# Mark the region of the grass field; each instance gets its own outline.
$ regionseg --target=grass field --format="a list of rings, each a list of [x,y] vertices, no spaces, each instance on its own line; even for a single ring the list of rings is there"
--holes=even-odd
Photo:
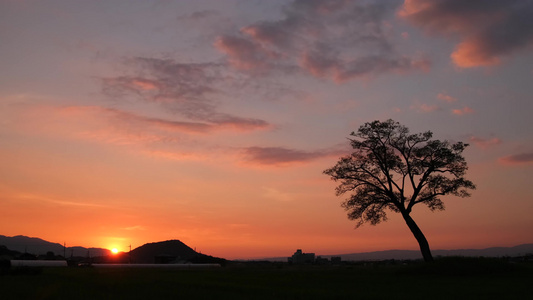
[[[393,265],[365,266],[361,265],[323,266],[229,265],[220,269],[200,270],[93,268],[48,268],[28,270],[11,270],[10,274],[0,276],[0,299],[201,299],[524,299],[532,297],[533,267],[531,263],[511,264],[507,262],[457,259],[434,263],[433,265]]]

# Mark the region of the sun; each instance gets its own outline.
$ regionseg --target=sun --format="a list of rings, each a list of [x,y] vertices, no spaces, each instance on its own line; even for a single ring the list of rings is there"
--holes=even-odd
[[[112,248],[111,251],[113,254],[117,254],[119,252],[117,248]]]

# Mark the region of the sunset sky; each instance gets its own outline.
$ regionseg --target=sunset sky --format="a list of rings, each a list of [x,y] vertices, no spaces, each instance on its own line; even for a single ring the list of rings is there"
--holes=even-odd
[[[254,0],[122,1],[92,0],[0,0],[0,235],[25,235],[74,246],[114,248],[124,251],[151,242],[178,239],[203,253],[230,259],[292,255],[297,248],[323,255],[395,249],[418,249],[418,244],[399,215],[390,212],[388,221],[377,226],[365,225],[356,229],[340,205],[344,198],[335,196],[335,183],[321,173],[350,151],[347,136],[367,121],[393,119],[417,132],[432,130],[435,138],[470,143],[464,154],[470,168],[466,177],[478,185],[471,198],[444,197],[446,211],[431,213],[426,207],[416,206],[412,214],[434,249],[479,248],[533,243],[533,131],[533,1],[463,0],[435,1]]]

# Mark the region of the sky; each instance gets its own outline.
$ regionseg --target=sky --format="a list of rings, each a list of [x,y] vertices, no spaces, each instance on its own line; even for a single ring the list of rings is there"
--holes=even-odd
[[[296,249],[326,255],[395,249],[418,249],[417,243],[400,216],[390,212],[386,223],[354,229],[356,222],[348,220],[335,191],[336,183],[322,173],[350,151],[348,136],[367,121],[394,119],[415,133],[431,130],[437,139],[470,143],[464,154],[470,168],[465,176],[478,186],[470,198],[444,197],[446,211],[432,212],[426,207],[415,207],[412,214],[434,249],[482,248],[533,243],[531,180],[533,176],[533,50],[533,1],[450,0],[362,1],[338,0],[211,0],[157,1],[0,0],[0,189],[0,235],[25,235],[73,246],[116,248],[123,251],[151,242],[178,239],[202,253],[229,259],[290,256]]]

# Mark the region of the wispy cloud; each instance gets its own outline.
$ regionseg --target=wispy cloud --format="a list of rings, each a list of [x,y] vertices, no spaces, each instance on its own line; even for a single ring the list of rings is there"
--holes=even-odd
[[[226,128],[245,131],[269,128],[270,124],[264,120],[247,117],[242,117],[218,111],[217,103],[213,99],[213,95],[223,95],[226,89],[230,89],[234,78],[226,72],[224,66],[216,63],[182,63],[169,59],[163,59],[138,57],[126,60],[126,65],[130,67],[133,74],[102,79],[103,93],[115,99],[121,99],[132,95],[147,102],[160,104],[167,110],[193,121],[199,121]]]
[[[411,105],[411,109],[422,113],[428,113],[437,111],[441,109],[438,105],[434,104],[429,104],[423,103],[421,104],[415,104]]]
[[[263,187],[262,189],[263,191],[262,196],[268,199],[284,202],[292,201],[294,198],[290,193],[284,192],[278,189],[270,187]]]
[[[456,115],[463,115],[470,114],[474,113],[474,110],[471,108],[467,106],[462,107],[464,108],[458,109],[452,109],[452,113]]]
[[[295,0],[283,8],[282,13],[283,17],[279,20],[258,22],[241,28],[240,32],[218,36],[215,46],[225,54],[229,63],[237,69],[263,74],[271,72],[279,72],[283,73],[298,72],[310,74],[314,76],[329,79],[339,83],[358,78],[364,78],[391,72],[402,72],[429,68],[429,62],[423,58],[416,58],[398,54],[390,38],[384,20],[391,15],[396,6],[395,2],[380,3],[376,2],[364,3],[356,1],[333,0],[327,1],[307,1]]]
[[[346,152],[336,149],[326,150],[304,151],[280,147],[249,147],[243,149],[241,151],[244,162],[249,165],[266,166],[286,166],[308,162],[325,157],[336,156],[343,154]]]
[[[155,130],[160,131],[187,133],[191,134],[206,133],[215,130],[219,128],[217,124],[197,122],[176,121],[159,118],[143,116],[133,113],[112,108],[108,108],[99,106],[69,106],[67,107],[58,108],[59,112],[63,115],[88,119],[92,119],[96,122],[101,121],[106,121],[109,126],[119,129],[124,128],[128,132],[128,128],[133,130],[140,129],[143,131]]]
[[[456,35],[460,36],[461,41],[451,55],[452,60],[457,66],[465,68],[492,65],[500,62],[501,57],[510,55],[519,51],[524,51],[533,44],[533,1],[518,1],[514,0],[502,1],[468,0],[470,1],[456,0],[437,1],[431,0],[406,0],[399,15],[431,34],[449,36]]]
[[[151,157],[174,161],[205,161],[215,159],[230,161],[236,158],[238,162],[244,161],[250,164],[271,164],[276,165],[292,163],[298,161],[308,161],[329,153],[328,151],[308,152],[303,152],[281,148],[268,148],[252,147],[241,149],[222,144],[210,144],[205,140],[215,132],[228,130],[232,132],[245,129],[240,122],[235,123],[235,117],[228,120],[221,119],[218,123],[177,121],[155,117],[149,117],[118,109],[99,106],[66,106],[62,107],[48,106],[30,106],[20,114],[21,125],[24,130],[42,135],[87,141],[118,146],[128,146],[129,151]],[[269,161],[268,155],[272,156]]]
[[[206,10],[196,11],[192,13],[187,15],[183,15],[178,18],[181,20],[191,20],[196,21],[201,20],[218,15],[217,11],[213,10],[207,9]]]
[[[214,46],[228,56],[228,60],[231,65],[237,69],[245,71],[249,71],[257,74],[269,71],[274,67],[276,60],[281,60],[282,56],[281,54],[275,51],[267,49],[260,44],[246,38],[233,36],[221,36],[216,39]]]
[[[242,126],[233,124],[229,122],[219,124],[203,122],[191,122],[139,115],[135,113],[117,109],[98,106],[68,106],[64,107],[46,106],[28,106],[17,113],[17,123],[18,129],[33,134],[71,140],[81,140],[95,143],[127,147],[128,151],[139,153],[152,157],[163,158],[169,160],[205,160],[214,155],[212,149],[217,146],[208,144],[209,137],[219,132],[228,132],[232,133],[238,130],[243,130]],[[203,146],[211,149],[202,151]],[[232,127],[237,125],[237,129]]]
[[[10,194],[10,197],[21,200],[29,200],[42,203],[47,203],[60,206],[80,207],[91,208],[108,208],[108,205],[100,204],[92,202],[84,201],[68,201],[57,199],[50,197],[31,193],[23,192],[15,192]]]
[[[132,231],[136,230],[140,230],[143,231],[147,229],[145,226],[139,225],[133,225],[135,226],[131,226],[122,228],[124,230]]]
[[[526,165],[533,164],[533,152],[528,152],[524,153],[521,153],[513,155],[502,157],[499,160],[500,163],[508,165]]]
[[[445,101],[449,103],[452,103],[457,101],[458,99],[449,95],[443,93],[439,93],[437,96],[438,99]]]
[[[166,150],[146,150],[142,152],[148,156],[156,158],[160,158],[168,160],[181,161],[204,161],[213,156],[212,152],[210,156],[206,154],[197,151],[184,151],[176,150],[172,151]]]
[[[485,149],[498,145],[502,144],[502,141],[498,138],[495,137],[491,138],[484,138],[473,136],[472,135],[469,139],[469,141],[473,143],[477,146],[483,149]]]

